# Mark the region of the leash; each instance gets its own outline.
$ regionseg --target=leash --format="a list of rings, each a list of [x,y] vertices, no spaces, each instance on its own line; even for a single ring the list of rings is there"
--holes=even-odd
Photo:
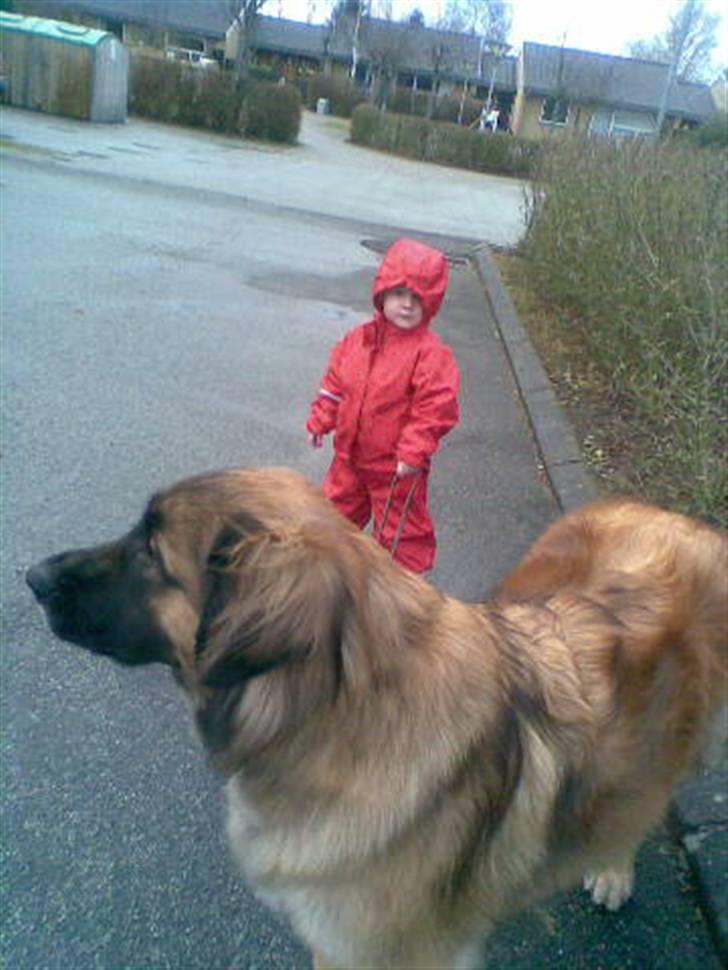
[[[393,540],[389,550],[393,558],[394,557],[402,535],[418,483],[420,475],[418,474],[413,477],[412,483],[409,488],[399,519]],[[389,516],[399,479],[396,473],[392,479],[379,528],[374,530],[374,538],[383,546],[382,538]]]

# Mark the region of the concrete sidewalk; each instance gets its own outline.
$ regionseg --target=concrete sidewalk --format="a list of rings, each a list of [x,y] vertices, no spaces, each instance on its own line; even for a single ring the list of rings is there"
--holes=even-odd
[[[596,487],[582,464],[578,443],[558,404],[548,380],[517,317],[488,251],[489,245],[515,245],[523,230],[521,211],[525,188],[518,182],[433,166],[425,166],[346,144],[345,127],[335,119],[305,114],[300,147],[280,148],[162,126],[134,119],[124,126],[98,126],[5,108],[0,110],[0,139],[5,150],[40,166],[52,165],[101,177],[184,187],[245,201],[250,208],[298,210],[327,219],[355,223],[377,235],[411,232],[449,249],[454,256],[473,261],[510,365],[516,399],[527,417],[544,476],[560,509],[566,511],[596,496]],[[672,820],[674,836],[685,851],[720,958],[728,961],[728,797],[728,773],[705,774],[684,788],[675,802]]]

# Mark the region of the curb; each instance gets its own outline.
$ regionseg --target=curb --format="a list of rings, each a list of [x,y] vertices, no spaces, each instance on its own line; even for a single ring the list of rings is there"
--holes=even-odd
[[[599,497],[595,482],[584,467],[578,442],[559,404],[549,379],[522,326],[487,245],[476,246],[471,255],[493,313],[498,331],[509,361],[517,389],[527,416],[549,485],[562,512],[567,512]]]
[[[481,244],[472,251],[471,256],[493,313],[499,335],[506,351],[518,393],[528,420],[552,492],[561,511],[567,512],[600,497],[595,482],[584,467],[576,438],[539,360],[520,321],[487,245]],[[714,771],[703,771],[677,791],[669,810],[668,825],[670,833],[685,853],[689,869],[695,883],[702,912],[721,960],[728,966],[728,769]]]
[[[670,830],[685,852],[690,871],[697,885],[701,908],[721,960],[728,967],[728,768],[712,771],[704,770],[684,785],[677,793],[670,808],[669,823]]]

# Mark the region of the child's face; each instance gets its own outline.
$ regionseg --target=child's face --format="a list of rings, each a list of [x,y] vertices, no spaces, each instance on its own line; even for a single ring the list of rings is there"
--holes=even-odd
[[[391,323],[403,329],[411,329],[419,325],[423,318],[423,310],[421,300],[408,288],[402,287],[388,291],[384,296],[382,305],[384,315]]]

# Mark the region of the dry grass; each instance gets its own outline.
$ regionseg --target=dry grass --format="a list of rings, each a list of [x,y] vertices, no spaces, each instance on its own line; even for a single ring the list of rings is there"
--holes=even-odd
[[[503,268],[525,323],[582,440],[585,456],[607,489],[637,493],[672,508],[721,524],[728,524],[728,428],[725,381],[728,374],[728,238],[728,195],[725,191],[726,153],[684,145],[639,143],[618,145],[572,139],[555,142],[544,151],[532,186],[529,229],[516,257],[508,257]]]
[[[610,375],[600,372],[583,340],[581,327],[573,326],[565,311],[550,304],[540,296],[529,282],[528,264],[525,258],[514,253],[496,252],[494,257],[522,324],[549,377],[580,444],[583,460],[590,469],[602,494],[631,494],[669,505],[674,489],[672,465],[658,464],[651,460],[650,435],[645,430],[639,415],[630,412],[616,397]]]

